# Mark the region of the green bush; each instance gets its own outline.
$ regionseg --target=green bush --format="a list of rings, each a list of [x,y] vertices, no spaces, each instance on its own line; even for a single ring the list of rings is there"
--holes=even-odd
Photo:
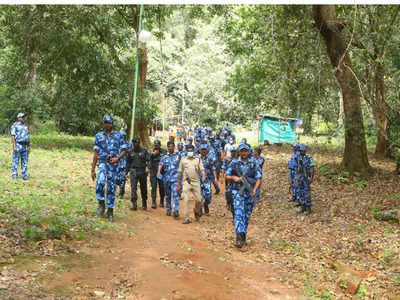
[[[34,133],[38,135],[55,135],[58,133],[56,125],[54,121],[50,120],[48,120],[38,125],[38,127]]]

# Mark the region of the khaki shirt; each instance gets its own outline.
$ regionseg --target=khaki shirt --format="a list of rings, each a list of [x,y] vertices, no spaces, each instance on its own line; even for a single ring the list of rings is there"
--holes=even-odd
[[[199,181],[199,177],[201,173],[204,169],[203,163],[199,157],[195,157],[191,158],[186,156],[187,157],[182,158],[179,165],[178,172],[183,173],[185,177],[185,181],[187,177],[192,182],[197,182]]]

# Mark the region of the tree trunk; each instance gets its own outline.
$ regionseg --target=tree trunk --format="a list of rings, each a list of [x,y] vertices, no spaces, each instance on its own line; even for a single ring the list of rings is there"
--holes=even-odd
[[[360,91],[357,80],[351,69],[351,61],[347,51],[347,45],[343,39],[340,32],[343,26],[336,17],[336,5],[313,5],[313,15],[317,28],[324,39],[326,43],[328,55],[332,65],[336,69],[335,76],[341,88],[343,99],[345,138],[345,146],[342,165],[345,169],[351,173],[358,172],[364,174],[368,173],[371,169],[368,159],[360,100]]]
[[[136,106],[141,105],[142,97],[142,91],[145,86],[147,73],[147,68],[148,64],[147,55],[146,44],[138,42],[139,52],[139,78],[137,96]],[[151,145],[149,135],[147,124],[144,118],[136,113],[135,116],[134,133],[133,137],[140,137],[143,146],[147,147],[149,149]],[[136,13],[131,25],[136,32],[136,36],[138,40],[139,34],[138,30],[139,26],[139,5],[136,5]],[[130,74],[130,79],[132,83],[132,89],[130,97],[130,107],[132,112],[132,103],[134,88],[134,73]],[[131,123],[132,114],[130,112],[128,119],[128,126],[129,136]]]
[[[143,106],[143,90],[145,87],[146,83],[147,69],[148,65],[147,52],[146,45],[141,43],[140,45],[139,66],[139,85],[137,101]],[[140,137],[143,145],[150,149],[151,145],[149,134],[148,125],[146,121],[142,115],[136,115],[135,124],[135,135]]]
[[[373,102],[373,112],[377,127],[378,127],[378,137],[377,144],[375,150],[375,155],[380,158],[390,157],[390,144],[388,138],[388,123],[386,115],[386,90],[384,82],[384,77],[383,68],[382,64],[378,63],[375,69],[375,99]]]
[[[305,117],[304,120],[304,127],[303,125],[304,130],[303,134],[306,135],[312,135],[312,119],[313,115],[312,112],[308,112]]]

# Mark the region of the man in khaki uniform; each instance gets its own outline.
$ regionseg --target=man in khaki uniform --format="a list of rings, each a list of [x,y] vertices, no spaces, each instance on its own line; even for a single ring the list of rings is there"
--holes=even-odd
[[[178,170],[178,193],[181,189],[182,175],[184,174],[183,188],[184,210],[184,219],[183,224],[189,224],[191,221],[189,217],[189,206],[190,192],[193,194],[195,203],[194,214],[196,221],[200,220],[202,205],[200,187],[200,182],[199,177],[201,172],[202,179],[205,180],[205,170],[202,162],[200,158],[194,155],[194,145],[187,145],[186,149],[188,155],[181,159]]]

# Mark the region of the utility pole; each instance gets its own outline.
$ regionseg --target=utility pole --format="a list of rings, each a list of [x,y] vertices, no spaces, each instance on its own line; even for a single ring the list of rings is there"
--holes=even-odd
[[[134,126],[135,120],[136,102],[138,86],[138,82],[139,64],[140,55],[139,52],[139,37],[141,30],[142,24],[143,4],[141,4],[140,7],[139,16],[139,20],[137,36],[136,63],[135,67],[134,90],[132,104],[132,112],[131,125],[130,136],[130,140],[132,140],[134,136]]]
[[[185,84],[183,81],[182,92],[182,114],[181,112],[182,116],[182,122],[180,123],[184,124],[184,117],[185,101]]]

